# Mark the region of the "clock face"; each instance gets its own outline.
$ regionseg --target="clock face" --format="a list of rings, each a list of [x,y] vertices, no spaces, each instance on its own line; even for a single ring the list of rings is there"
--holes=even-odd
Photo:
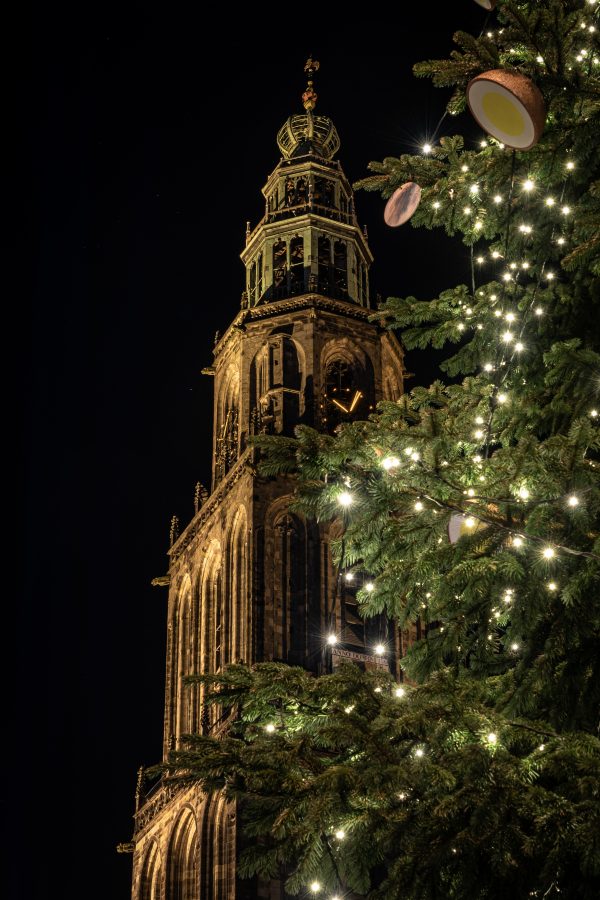
[[[349,421],[355,418],[366,416],[364,391],[361,385],[360,373],[353,367],[343,361],[336,361],[328,367],[327,372],[323,408],[324,422],[328,430],[332,430],[338,425],[345,421]]]

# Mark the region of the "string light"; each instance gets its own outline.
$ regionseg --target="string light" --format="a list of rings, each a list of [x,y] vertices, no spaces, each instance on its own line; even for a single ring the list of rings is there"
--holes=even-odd
[[[518,491],[518,495],[520,498],[525,500],[529,498],[530,494],[529,490],[525,487],[521,487]]]
[[[487,734],[487,739],[488,743],[493,744],[497,743],[497,736],[495,733],[491,732]]]
[[[555,205],[555,199],[552,197],[547,197],[545,201],[545,204],[549,207],[551,207]]]
[[[498,194],[496,194],[493,198],[494,203],[496,204],[500,204],[502,201],[502,196]]]
[[[551,547],[546,547],[543,551],[543,557],[546,559],[553,559],[555,556],[555,550]]]
[[[590,415],[593,419],[594,418],[598,417],[598,412],[595,408],[590,411]]]
[[[339,829],[335,832],[335,836],[337,840],[342,840],[344,839],[346,835],[344,830],[340,829]]]
[[[352,582],[354,579],[354,573],[352,572],[346,572],[345,575],[345,580],[348,582]]]
[[[533,191],[535,187],[535,183],[532,179],[528,178],[523,184],[523,190],[527,192],[529,192]]]
[[[530,234],[533,230],[531,225],[527,224],[521,224],[519,227],[519,231],[525,234]]]
[[[439,201],[434,201],[432,205],[435,210],[439,209],[441,204],[440,203]]]
[[[316,893],[320,892],[321,888],[320,882],[314,881],[310,884],[310,889],[312,893]]]
[[[522,538],[518,536],[515,536],[512,540],[513,547],[514,546],[518,548],[522,547],[524,543]]]
[[[480,429],[479,429],[474,432],[474,437],[479,440],[483,439],[484,435],[484,432]]]
[[[421,501],[417,501],[414,505],[414,509],[418,512],[422,511],[424,509],[424,505]]]
[[[467,206],[465,206],[463,210],[464,214],[466,215],[470,215],[472,211],[471,207]]]
[[[373,592],[375,587],[373,583],[374,582],[367,582],[365,585],[365,590],[369,593]]]
[[[510,645],[510,649],[514,652],[518,651],[519,649],[519,644],[515,642],[514,642]]]
[[[268,733],[273,733],[275,730],[275,725],[272,723],[268,723],[265,727],[265,731]]]
[[[399,698],[405,696],[406,690],[402,687],[397,687],[394,692],[395,696]]]
[[[429,143],[425,143],[422,148],[424,154],[428,154],[432,152],[432,147]]]
[[[461,167],[461,171],[464,173],[468,172],[469,170],[468,166],[465,164],[464,163]]]
[[[472,184],[469,189],[470,193],[473,195],[477,195],[479,191],[479,185],[477,184]]]
[[[558,585],[554,581],[550,581],[547,586],[547,587],[550,592],[554,592],[558,589]]]
[[[498,252],[500,251],[495,250],[494,252],[493,250],[491,255],[493,259],[497,259],[502,255]],[[493,297],[492,295],[492,299],[496,299]]]
[[[422,758],[424,755],[424,750],[421,748],[417,748],[415,752],[415,756],[419,758]]]
[[[382,467],[387,471],[399,466],[400,464],[400,459],[396,456],[386,456],[382,461]]]
[[[344,491],[339,494],[337,499],[341,506],[345,507],[349,507],[353,502],[353,498],[352,494],[346,491]]]
[[[557,244],[562,246],[563,245],[565,244],[566,240],[565,238],[561,236],[557,240]]]
[[[521,352],[524,350],[524,346],[522,342],[521,343],[520,341],[515,344],[515,351],[520,352]]]
[[[350,705],[346,707],[345,707],[344,711],[346,714],[350,714],[354,709],[355,708],[354,705]]]
[[[561,208],[561,211],[564,216],[565,214],[565,216],[570,214],[571,210],[569,206],[567,205],[566,205]]]
[[[337,644],[338,640],[336,635],[334,634],[329,634],[327,638],[327,643],[331,646],[333,646]]]
[[[514,313],[510,312],[508,313],[507,313],[505,317],[507,322],[512,323],[515,321],[516,317]]]
[[[542,316],[543,314],[543,310],[541,307],[537,307],[535,310],[535,315],[538,316]]]
[[[513,338],[513,334],[509,331],[508,330],[502,333],[502,339],[505,343],[509,343],[512,342]]]
[[[464,523],[466,527],[470,529],[474,528],[476,524],[476,520],[472,517],[467,517]]]
[[[508,399],[508,395],[504,393],[501,393],[497,395],[497,399],[498,403],[502,404],[506,403]]]
[[[383,656],[385,653],[385,647],[381,644],[377,644],[374,649],[374,652],[376,656]]]
[[[574,507],[578,505],[579,504],[579,500],[578,499],[575,495],[571,495],[568,499],[568,504],[570,507]]]

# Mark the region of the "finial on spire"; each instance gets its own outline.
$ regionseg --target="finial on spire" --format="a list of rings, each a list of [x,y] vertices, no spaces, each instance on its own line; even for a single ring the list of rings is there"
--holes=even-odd
[[[304,67],[304,70],[307,76],[307,86],[302,96],[303,104],[304,108],[308,111],[311,111],[315,108],[318,97],[317,93],[313,90],[313,76],[320,69],[320,64],[317,60],[313,60],[311,54],[309,57]]]

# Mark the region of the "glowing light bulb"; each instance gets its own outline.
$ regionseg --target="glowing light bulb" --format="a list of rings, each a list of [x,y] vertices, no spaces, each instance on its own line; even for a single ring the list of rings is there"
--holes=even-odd
[[[475,423],[479,425],[485,424],[484,423],[484,418],[481,416],[477,416],[475,419]]]
[[[387,471],[397,467],[400,465],[400,459],[396,456],[386,456],[382,461],[382,467]]]
[[[473,195],[477,195],[479,191],[479,185],[477,184],[472,184],[469,189],[470,193]]]
[[[578,499],[575,495],[571,495],[568,499],[568,504],[570,507],[574,507],[578,505],[579,504],[579,500]]]
[[[382,690],[381,686],[378,686],[374,688],[374,692],[377,693],[381,693],[382,691]]]
[[[415,752],[415,756],[419,757],[417,758],[422,758],[424,755],[424,750],[421,748],[417,748]]]
[[[550,592],[554,592],[558,589],[558,585],[554,581],[550,581],[547,585],[547,587]]]
[[[350,714],[354,709],[355,708],[354,705],[350,705],[346,707],[345,708],[344,710],[346,714]]]
[[[497,399],[498,403],[502,404],[506,403],[508,399],[508,395],[504,393],[500,393],[497,395]]]
[[[557,240],[557,244],[562,246],[563,245],[565,244],[566,240],[565,238],[561,236]]]
[[[510,649],[514,652],[518,651],[519,649],[519,644],[515,642],[510,645]]]
[[[476,454],[475,456],[474,454],[473,460],[475,463],[479,463],[482,461],[482,457],[478,454]]]
[[[397,687],[394,692],[396,697],[400,698],[404,696],[406,692],[404,688],[402,687]]]
[[[320,882],[314,881],[310,884],[310,889],[312,893],[316,893],[320,892],[321,888]]]
[[[521,264],[521,268],[525,270],[526,270],[530,267],[530,263],[527,261],[523,261]]]
[[[513,334],[509,331],[504,331],[502,335],[502,340],[506,343],[510,343],[513,339]]]
[[[550,281],[554,280],[555,276],[553,272],[550,271],[546,273],[545,276],[548,281]]]
[[[493,365],[490,363],[486,363],[483,368],[486,372],[490,372],[493,371]]]
[[[434,209],[439,209],[441,204],[440,203],[439,201],[434,201],[432,205]]]
[[[519,231],[525,234],[530,234],[532,231],[532,226],[524,223],[519,226]]]
[[[530,494],[529,490],[525,487],[521,487],[518,491],[518,495],[520,498],[525,500],[529,498]]]
[[[417,501],[414,505],[414,509],[418,512],[422,511],[424,509],[424,505],[421,501]]]
[[[529,178],[524,181],[523,186],[523,190],[527,192],[531,192],[535,187],[535,182],[531,179]]]
[[[339,494],[337,499],[341,506],[345,507],[349,507],[353,501],[353,497],[351,493],[344,491]]]
[[[479,264],[483,264],[484,262],[484,258],[483,256],[479,256],[476,258],[476,262]]]
[[[555,205],[555,199],[552,197],[547,197],[545,201],[545,204],[549,207],[551,207]]]
[[[483,223],[479,220],[474,223],[474,227],[476,230],[480,230],[483,226]]]
[[[493,198],[494,203],[496,204],[500,204],[502,201],[502,196],[498,194],[496,194]]]
[[[593,419],[594,418],[598,417],[598,412],[595,408],[590,411],[590,415]]]
[[[536,58],[536,61],[541,64],[544,62],[543,57],[540,55],[539,54]]]
[[[506,321],[510,323],[514,322],[516,317],[514,313],[510,312],[508,313],[507,313],[505,317]]]
[[[469,215],[472,212],[471,207],[467,206],[465,206],[463,210],[463,211],[465,215]]]
[[[566,205],[561,208],[561,211],[564,216],[565,214],[565,216],[570,214],[571,210],[571,208],[567,205]]]
[[[411,459],[416,462],[417,460],[418,462],[420,458],[420,454],[416,451],[411,453]]]
[[[520,341],[515,344],[515,351],[520,352],[521,352],[524,350],[524,346],[522,342],[521,343]]]
[[[275,725],[271,723],[268,723],[265,727],[265,731],[268,733],[273,733],[275,730]]]
[[[505,272],[502,276],[502,277],[505,282],[508,282],[512,280],[512,277],[510,273],[509,272]]]
[[[543,309],[540,307],[536,307],[535,311],[535,315],[538,316],[542,316],[543,314]]]
[[[352,582],[354,579],[354,573],[352,572],[346,572],[345,575],[345,580],[348,582]]]
[[[483,439],[484,435],[484,432],[480,429],[479,429],[474,432],[474,437],[479,440]]]
[[[480,146],[482,149],[487,147],[488,146],[487,141],[483,140],[480,141]]]
[[[327,638],[327,643],[331,646],[337,644],[338,640],[336,635],[334,634],[329,634]]]
[[[385,647],[381,644],[377,644],[374,649],[374,652],[376,656],[381,656],[385,654]]]
[[[555,550],[551,547],[546,547],[543,551],[543,557],[546,559],[553,559],[555,556]]]
[[[518,536],[517,536],[513,538],[512,543],[515,547],[519,548],[524,545],[522,544],[524,543],[522,538]]]
[[[514,271],[515,270],[517,269],[517,264],[516,262],[512,262],[509,264],[509,268]]]
[[[367,582],[365,585],[365,590],[369,593],[373,592],[375,587],[373,582]]]
[[[495,310],[494,312],[494,316],[498,318],[502,316],[502,311],[500,310]]]
[[[404,453],[410,457],[413,452],[413,448],[411,447],[407,447],[406,449],[405,447]]]
[[[336,839],[340,840],[344,839],[346,835],[344,830],[340,829],[336,830],[335,835]]]
[[[470,529],[474,528],[476,524],[476,520],[472,517],[467,517],[464,523],[466,527]]]
[[[427,154],[431,153],[432,149],[432,147],[429,143],[425,143],[422,148],[423,152],[423,153]]]
[[[487,734],[487,739],[488,743],[493,744],[497,743],[497,736],[495,733],[491,732]]]
[[[500,252],[496,250],[491,252],[493,253],[491,254],[493,259],[497,259],[502,255],[499,253]]]
[[[468,166],[465,164],[464,163],[461,167],[461,171],[464,173],[468,172],[469,170]]]

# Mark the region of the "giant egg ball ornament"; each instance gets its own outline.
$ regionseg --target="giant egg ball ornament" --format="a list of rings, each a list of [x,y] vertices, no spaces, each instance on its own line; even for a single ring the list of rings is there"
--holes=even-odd
[[[409,220],[416,210],[420,202],[421,196],[421,190],[420,186],[413,182],[407,182],[395,191],[387,202],[384,213],[384,219],[386,224],[391,227],[397,227]]]
[[[542,94],[530,78],[519,73],[496,69],[481,74],[472,79],[467,86],[466,94],[469,107],[478,124],[489,134],[507,147],[517,150],[528,150],[537,143],[543,131],[545,119],[545,107]]]
[[[497,0],[475,0],[475,2],[486,10],[490,11],[494,9],[496,5]]]

